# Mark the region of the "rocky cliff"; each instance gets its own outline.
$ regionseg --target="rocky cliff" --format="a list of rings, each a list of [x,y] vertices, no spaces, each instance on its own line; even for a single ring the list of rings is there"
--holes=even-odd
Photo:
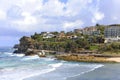
[[[32,38],[24,36],[20,39],[20,43],[19,44],[14,46],[14,48],[16,48],[18,49],[13,52],[16,53],[25,53],[29,51],[30,49],[34,49],[35,48],[34,44],[35,46],[35,42]]]

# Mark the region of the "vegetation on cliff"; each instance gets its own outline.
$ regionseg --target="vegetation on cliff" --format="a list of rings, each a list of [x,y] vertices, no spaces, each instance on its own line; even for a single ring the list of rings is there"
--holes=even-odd
[[[85,32],[80,33],[72,31],[68,32],[60,31],[62,32],[51,32],[47,33],[47,32],[36,33],[35,34],[30,36],[30,37],[23,36],[20,40],[20,43],[17,45],[15,45],[15,49],[16,47],[19,49],[14,52],[16,53],[25,53],[29,51],[30,50],[36,49],[37,50],[50,50],[59,52],[74,53],[79,53],[81,51],[86,50],[95,51],[99,51],[99,53],[101,53],[105,51],[117,51],[115,52],[119,51],[120,47],[120,44],[116,43],[108,44],[104,44],[104,30],[105,26],[103,25],[95,24],[97,25],[91,28],[94,29],[98,29],[96,30],[100,33],[96,35],[82,34]]]
[[[110,43],[104,44],[99,47],[99,51],[103,52],[101,53],[108,52],[112,54],[115,53],[117,54],[120,53],[120,43],[118,42],[113,42],[115,43]]]

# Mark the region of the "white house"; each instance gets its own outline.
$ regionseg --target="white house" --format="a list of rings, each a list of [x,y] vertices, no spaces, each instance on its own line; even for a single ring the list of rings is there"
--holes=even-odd
[[[44,34],[43,33],[43,38],[51,38],[55,37],[55,35],[48,32]]]

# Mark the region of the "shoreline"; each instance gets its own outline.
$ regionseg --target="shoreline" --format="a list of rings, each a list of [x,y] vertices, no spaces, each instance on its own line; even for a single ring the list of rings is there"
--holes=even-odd
[[[59,54],[61,55],[56,55],[55,57],[60,60],[72,61],[83,62],[89,62],[102,63],[119,63],[120,61],[120,57],[113,56],[109,55],[111,56],[106,55],[108,56],[104,55],[106,56],[102,55],[98,55],[97,53],[97,55],[93,54],[95,55],[83,54]]]
[[[102,63],[120,63],[120,55],[116,54],[86,54],[72,53],[58,53],[60,54],[55,54],[53,55],[56,59],[60,60],[71,61],[84,62],[89,62]],[[31,56],[38,55],[40,57],[45,57],[50,56],[50,54],[48,55],[41,56],[41,55],[37,53],[35,54],[30,53],[32,54],[28,55],[24,55],[27,56]]]
[[[108,61],[114,61],[118,63],[120,63],[120,57],[110,57],[112,58],[107,58]]]

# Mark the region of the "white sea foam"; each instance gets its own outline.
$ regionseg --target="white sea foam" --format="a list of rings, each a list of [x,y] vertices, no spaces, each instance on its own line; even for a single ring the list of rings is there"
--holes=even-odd
[[[39,71],[38,73],[27,76],[23,79],[25,79],[35,76],[44,74],[54,71],[59,67],[63,65],[63,63],[54,63],[56,64],[51,64],[47,65],[50,67],[50,69],[47,69]],[[52,67],[53,68],[51,68],[51,67]]]
[[[48,66],[55,68],[57,68],[63,65],[63,63],[54,63],[56,64],[51,64]]]
[[[5,68],[1,69],[2,72],[7,71],[11,71],[15,69],[12,68]]]
[[[48,73],[55,70],[55,68],[52,68],[50,69],[36,70],[22,69],[3,69],[3,71],[0,71],[0,80],[23,80],[27,78],[28,78],[39,75],[43,74]]]
[[[69,68],[80,67],[80,64],[76,63],[72,63],[74,64],[68,62],[68,63],[62,61],[62,63],[63,63],[65,64],[61,67],[63,68],[67,68],[68,69]]]
[[[42,70],[38,72],[33,74],[27,75],[23,78],[22,79],[22,80],[25,79],[36,76],[48,73],[53,71],[57,69],[53,68],[50,68],[52,69],[48,69]]]
[[[36,59],[39,59],[39,56],[37,55],[33,55],[35,56],[27,56],[23,57],[24,58],[20,60],[24,61]]]
[[[69,62],[67,61],[61,60],[61,62],[66,63],[64,62]]]
[[[103,65],[94,65],[94,67],[87,71],[80,73],[83,74],[84,74],[95,70],[99,68],[105,66]],[[93,66],[92,64],[91,66]]]
[[[14,54],[9,52],[4,52],[4,54],[8,56],[12,56]]]
[[[24,55],[26,54],[11,54],[11,56],[22,57],[26,56]]]
[[[97,65],[92,69],[88,72],[93,71],[95,70],[95,69],[105,66],[101,64],[102,65]]]
[[[94,65],[85,66],[87,67],[92,68],[88,70],[80,73],[80,74],[75,75],[63,78],[65,79],[65,80],[69,78],[76,77],[81,75],[95,70],[99,68],[105,66],[101,64],[97,65],[98,64]],[[81,66],[81,65],[80,64],[80,66]]]
[[[54,58],[40,58],[46,61],[54,61],[56,59]]]
[[[4,52],[4,54],[8,54],[9,55],[14,54],[9,52]]]

